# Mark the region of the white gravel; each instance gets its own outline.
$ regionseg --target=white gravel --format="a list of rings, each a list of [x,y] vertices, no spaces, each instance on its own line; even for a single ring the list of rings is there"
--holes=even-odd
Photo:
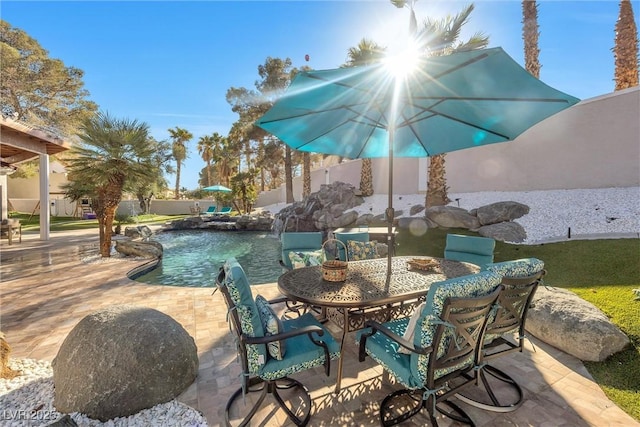
[[[45,426],[61,418],[64,414],[57,412],[53,404],[54,397],[53,372],[49,362],[29,359],[10,359],[9,366],[13,369],[23,372],[23,374],[9,380],[0,378],[0,427],[30,427]],[[76,412],[68,415],[81,427],[94,427],[98,426],[119,427],[133,426],[200,427],[208,426],[205,418],[196,410],[174,399],[164,404],[160,404],[131,416],[113,419],[103,423]]]
[[[566,240],[570,227],[572,239],[614,237],[637,237],[640,232],[640,187],[615,188],[513,192],[497,192],[453,193],[448,195],[451,200],[450,206],[457,206],[469,210],[498,201],[516,201],[527,205],[530,209],[529,213],[515,221],[524,227],[527,234],[526,244]],[[402,217],[409,217],[410,207],[425,204],[425,194],[414,195],[393,195],[393,205],[396,212],[403,211]],[[374,195],[365,199],[365,203],[353,209],[360,214],[371,213],[377,215],[383,213],[388,204],[388,195]],[[263,210],[275,213],[287,205],[278,204],[264,207]],[[423,211],[415,216],[425,215]]]

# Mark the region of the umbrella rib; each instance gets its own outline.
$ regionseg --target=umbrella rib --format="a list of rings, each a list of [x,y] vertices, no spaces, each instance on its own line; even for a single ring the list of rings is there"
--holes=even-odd
[[[434,104],[430,107],[426,108],[415,105],[413,107],[423,110],[409,118],[402,114],[404,121],[395,127],[409,127],[428,154],[428,151],[418,136],[415,130],[411,125],[420,121],[425,121],[435,116],[440,116],[454,121],[503,138],[507,140],[512,139],[505,135],[480,126],[449,115],[434,111],[431,109],[445,101],[443,100]],[[429,116],[420,117],[422,113],[430,113]]]
[[[314,142],[318,139],[332,132],[336,129],[344,125],[348,122],[353,122],[360,123],[365,125],[369,125],[371,127],[371,131],[369,135],[370,136],[372,135],[373,131],[376,127],[381,127],[369,119],[369,122],[356,120],[353,118],[349,118],[346,120],[341,122],[337,125],[333,127],[328,129],[327,131],[322,133],[307,141],[295,149],[299,149],[309,144]],[[353,110],[348,109],[351,111]]]
[[[307,116],[317,114],[317,111],[308,111],[303,113],[293,115],[289,115],[285,117],[276,118],[269,120],[260,120],[258,124],[265,124],[283,121],[288,120],[296,119]],[[339,110],[344,108],[351,109],[343,105],[335,107],[326,109],[325,112],[329,112],[335,110]],[[358,105],[357,103],[353,105]]]
[[[401,113],[404,120],[403,123],[407,123],[406,125],[411,131],[417,140],[423,148],[425,152],[426,156],[429,156],[429,151],[428,149],[422,141],[422,140],[418,135],[416,131],[412,125],[415,122],[405,117],[404,113]],[[426,120],[430,118],[431,117],[426,117],[421,120]],[[418,114],[414,116],[415,118]]]
[[[470,122],[462,120],[458,118],[445,114],[426,109],[422,112],[429,112],[432,114],[430,116],[417,119],[418,113],[410,120],[403,122],[402,126],[411,128],[413,133],[415,134],[415,132],[411,126],[411,124],[420,121],[424,121],[429,119],[435,116],[443,117],[448,119],[465,125],[500,137],[506,140],[512,139],[508,136],[492,130],[486,128]]]

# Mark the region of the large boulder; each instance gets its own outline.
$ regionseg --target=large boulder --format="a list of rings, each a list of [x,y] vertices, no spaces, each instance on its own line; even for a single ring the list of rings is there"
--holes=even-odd
[[[11,352],[11,348],[8,342],[6,341],[4,333],[0,331],[0,378],[5,379],[9,379],[13,378],[20,373],[9,367],[9,357]]]
[[[274,232],[278,234],[289,231],[323,231],[353,225],[358,218],[358,213],[351,209],[362,204],[364,200],[357,189],[353,185],[337,181],[330,184],[323,184],[319,191],[311,194],[303,200],[296,202],[284,208],[275,215],[274,222]]]
[[[131,238],[136,239],[146,239],[150,237],[153,233],[149,227],[145,225],[140,225],[142,226],[125,227],[124,235]]]
[[[126,256],[142,257],[143,258],[154,259],[161,258],[163,254],[163,247],[161,243],[153,241],[145,241],[147,242],[131,240],[117,240],[115,243],[115,250],[120,253]]]
[[[525,241],[527,237],[525,229],[519,224],[515,222],[502,222],[499,223],[481,226],[477,231],[480,236],[492,238],[498,241],[514,243],[520,243]]]
[[[475,230],[480,226],[480,224],[477,218],[469,213],[466,209],[450,206],[434,206],[426,209],[425,214],[426,218],[440,227],[445,228],[461,228]]]
[[[509,221],[519,218],[529,213],[529,206],[513,201],[502,201],[479,207],[477,210],[469,212],[477,217],[481,225],[486,225]]]
[[[85,317],[73,328],[62,344],[53,362],[54,404],[57,410],[62,413],[79,412],[96,419],[105,421],[118,417],[125,417],[175,398],[193,382],[198,372],[198,361],[197,350],[194,340],[180,324],[165,314],[154,309],[125,305],[107,307]]]
[[[596,307],[579,297],[574,293],[563,289],[541,286],[535,294],[532,305],[528,312],[526,328],[529,332],[541,340],[555,347],[584,361],[602,361],[611,355],[624,349],[629,343],[629,338]]]
[[[273,216],[269,213],[260,213],[258,214],[247,214],[239,216],[236,220],[235,227],[239,230],[262,231],[271,231],[273,224]]]

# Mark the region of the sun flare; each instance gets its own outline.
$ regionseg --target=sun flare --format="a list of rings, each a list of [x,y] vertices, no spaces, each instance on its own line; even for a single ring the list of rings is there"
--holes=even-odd
[[[420,54],[419,50],[415,44],[412,43],[401,51],[395,54],[390,55],[385,58],[384,63],[389,72],[397,79],[402,79],[404,78],[416,70],[418,66]]]

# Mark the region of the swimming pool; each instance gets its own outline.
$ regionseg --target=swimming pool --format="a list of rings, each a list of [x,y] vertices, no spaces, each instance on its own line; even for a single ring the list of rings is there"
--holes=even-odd
[[[229,257],[235,257],[245,270],[250,284],[275,283],[283,271],[278,262],[280,255],[280,242],[272,233],[256,232],[232,232],[183,230],[160,233],[151,238],[161,243],[164,249],[162,262],[158,263],[156,268],[141,275],[134,275],[134,280],[150,284],[192,287],[214,287],[218,270]]]

